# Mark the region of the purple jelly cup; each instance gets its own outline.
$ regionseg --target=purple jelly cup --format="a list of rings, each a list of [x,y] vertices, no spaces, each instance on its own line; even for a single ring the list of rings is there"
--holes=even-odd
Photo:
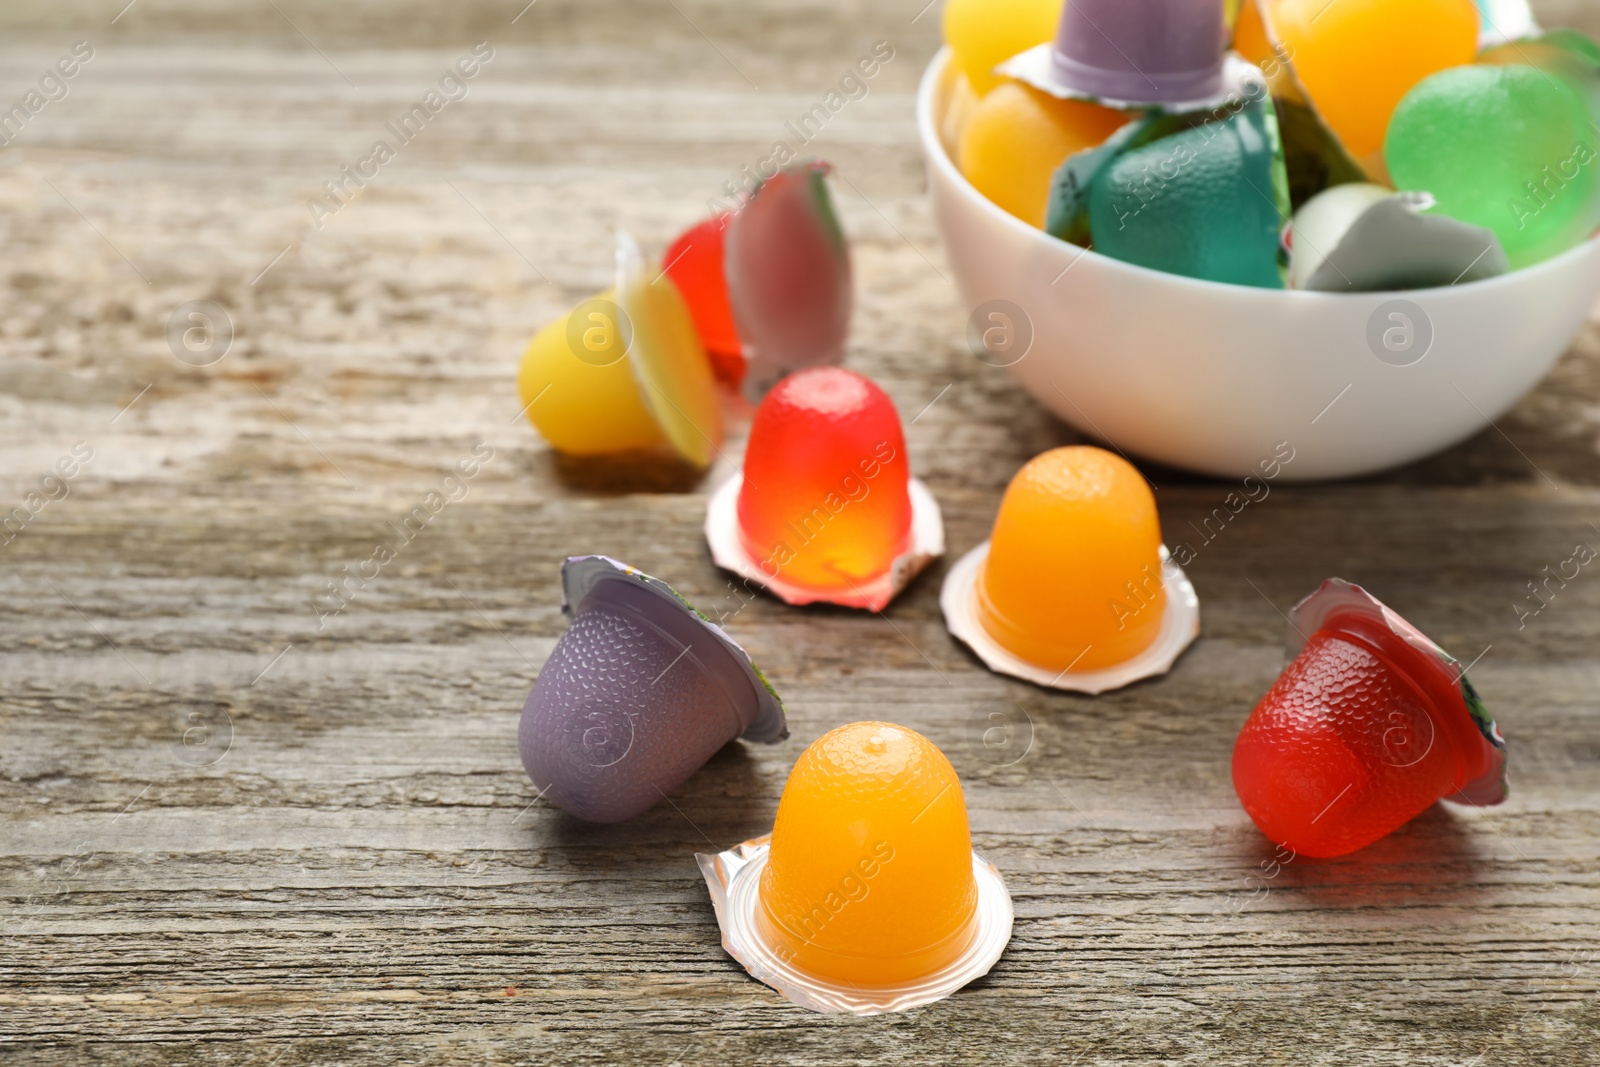
[[[1183,102],[1214,97],[1224,89],[1224,60],[1228,39],[1223,0],[1066,0],[1051,57],[1051,78],[1062,86],[1088,96],[1122,101]]]
[[[743,649],[664,583],[607,556],[569,557],[562,565],[563,609],[573,620],[542,668],[525,704],[519,727],[519,748],[524,768],[544,797],[576,818],[599,823],[619,822],[645,811],[690,778],[716,751],[734,739],[773,743],[789,736],[781,701]]]

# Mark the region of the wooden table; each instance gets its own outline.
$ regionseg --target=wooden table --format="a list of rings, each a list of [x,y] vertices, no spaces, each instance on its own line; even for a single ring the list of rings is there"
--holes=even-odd
[[[196,0],[24,0],[0,12],[0,102],[18,98],[81,39],[94,54],[1,154],[0,507],[44,500],[0,553],[0,909],[0,1056],[7,1064],[792,1063],[1552,1064],[1600,1063],[1600,719],[1600,578],[1589,568],[1519,626],[1528,583],[1600,537],[1600,329],[1593,323],[1544,384],[1499,425],[1446,454],[1378,479],[1271,490],[1188,567],[1203,602],[1203,635],[1166,678],[1091,700],[993,676],[943,630],[937,565],[882,616],[753,601],[726,620],[785,695],[794,737],[779,747],[731,745],[666,803],[624,826],[587,827],[536,800],[516,753],[516,716],[537,669],[561,632],[557,565],[568,553],[607,552],[662,577],[711,610],[732,594],[699,535],[706,495],[738,462],[741,430],[707,478],[556,459],[519,418],[512,374],[530,331],[606,284],[617,225],[657,252],[881,39],[895,55],[808,147],[838,165],[837,197],[854,249],[859,298],[848,362],[883,383],[905,417],[914,465],[943,503],[952,558],[983,538],[1008,476],[1037,451],[1076,440],[1002,372],[972,359],[926,200],[912,122],[912,89],[937,42],[937,12],[909,3],[509,0],[212,3]],[[828,727],[870,716],[914,726],[942,747],[963,777],[976,845],[1005,872],[1018,916],[1010,948],[990,976],[934,1007],[865,1021],[805,1013],[750,978],[725,953],[692,855],[766,832],[793,758]],[[1239,809],[1228,775],[1234,733],[1282,665],[1283,610],[1330,573],[1363,582],[1466,661],[1512,743],[1513,797],[1493,810],[1439,807],[1375,846],[1335,862],[1295,861],[1255,889],[1271,848]],[[481,440],[494,450],[483,472],[334,617],[318,622],[311,599],[356,564]],[[494,56],[342,209],[324,193],[479,40]],[[166,338],[174,308],[198,299],[223,306],[236,334],[226,357],[203,367],[177,361]],[[1150,467],[1169,537],[1220,504],[1230,486]],[[994,711],[1024,731],[997,757],[979,738]],[[66,481],[41,482],[80,440],[93,455]],[[1600,31],[1594,7],[1568,0],[1566,14]]]

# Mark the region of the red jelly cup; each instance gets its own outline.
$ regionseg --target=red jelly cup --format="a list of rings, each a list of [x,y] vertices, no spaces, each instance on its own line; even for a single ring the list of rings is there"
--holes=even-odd
[[[745,374],[745,362],[730,303],[724,269],[724,238],[730,215],[726,213],[702,221],[680,235],[663,255],[664,270],[683,295],[696,329],[707,352],[717,379],[727,385],[737,387]]]
[[[1290,630],[1291,651],[1299,653],[1252,712],[1236,742],[1231,766],[1235,789],[1246,812],[1267,837],[1308,857],[1334,857],[1355,851],[1388,834],[1443,798],[1471,805],[1495,805],[1506,797],[1505,746],[1496,726],[1458,662],[1360,587],[1332,578],[1293,609]]]
[[[912,524],[911,475],[901,423],[891,400],[870,379],[839,367],[804,370],[785,379],[766,397],[753,418],[738,501],[739,528],[747,551],[753,558],[770,560],[774,572],[797,584],[823,591],[847,593],[884,573],[909,546]]]
[[[767,394],[754,414],[741,473],[716,491],[707,505],[706,534],[715,562],[795,605],[822,602],[880,611],[944,548],[942,516],[928,488],[912,477],[902,425],[892,400],[867,377],[839,367],[814,367],[786,376]]]

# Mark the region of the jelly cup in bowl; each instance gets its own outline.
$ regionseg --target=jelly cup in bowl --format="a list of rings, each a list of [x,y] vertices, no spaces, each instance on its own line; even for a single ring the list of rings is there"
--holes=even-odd
[[[935,213],[958,289],[972,315],[967,333],[984,362],[1008,367],[1036,399],[1072,426],[1118,449],[1169,465],[1224,477],[1241,477],[1274,467],[1284,480],[1328,479],[1374,472],[1427,456],[1474,434],[1510,408],[1539,381],[1575,337],[1600,292],[1600,239],[1593,239],[1541,264],[1482,281],[1426,290],[1349,294],[1263,289],[1208,282],[1134,266],[1069,244],[1018,220],[985,198],[960,173],[941,134],[954,71],[946,48],[930,64],[919,89],[918,122]]]

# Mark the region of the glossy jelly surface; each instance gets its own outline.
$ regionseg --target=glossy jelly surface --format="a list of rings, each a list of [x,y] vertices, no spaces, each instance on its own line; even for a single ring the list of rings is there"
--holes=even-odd
[[[1083,102],[1059,99],[1017,82],[1005,81],[978,102],[966,121],[959,147],[959,165],[964,176],[986,197],[1014,216],[1036,227],[1044,227],[1052,174],[1069,155],[1098,145],[1129,120],[1130,115]]]
[[[1576,245],[1600,225],[1600,146],[1594,124],[1596,120],[1582,94],[1568,80],[1527,65],[1476,65],[1443,72],[1418,85],[1402,102],[1391,126],[1386,154],[1390,173],[1398,188],[1429,191],[1435,198],[1438,212],[1491,230],[1498,236],[1514,269],[1540,261]]]
[[[1380,839],[1482,773],[1486,766],[1469,718],[1441,672],[1395,634],[1367,617],[1335,615],[1316,633],[1255,708],[1236,741],[1231,769],[1237,794],[1250,817],[1270,839],[1311,857],[1329,857],[1348,853]]]
[[[1266,0],[1242,0],[1234,25],[1231,46],[1234,51],[1266,73],[1277,74],[1279,46],[1270,39],[1261,10],[1261,4]]]
[[[1047,451],[1024,466],[1007,486],[993,530],[988,556],[977,580],[977,614],[982,626],[997,643],[1028,663],[1056,670],[1094,670],[1127,662],[1150,646],[1159,634],[1166,605],[1160,558],[1161,535],[1154,498],[1144,477],[1128,461],[1096,447],[1076,446]]]
[[[1002,80],[992,72],[995,67],[1015,55],[1050,40],[1054,34],[1061,9],[1060,0],[948,0],[944,7],[943,26],[945,39],[954,53],[956,63],[966,75],[974,91],[981,96],[989,92]]]
[[[910,469],[900,419],[889,397],[867,378],[843,368],[827,367],[803,371],[786,377],[765,396],[753,419],[736,510],[744,547],[769,576],[814,589],[847,592],[888,571],[896,557],[909,548],[912,514],[909,490]]]
[[[1420,82],[1438,71],[1472,62],[1477,50],[1480,16],[1472,0],[1278,0],[1269,4],[1268,19],[1296,75],[1322,117],[1356,159],[1366,162],[1382,150],[1390,119],[1404,95]]]
[[[800,969],[839,982],[875,986],[908,981],[933,973],[957,958],[972,940],[977,894],[966,806],[956,772],[936,746],[912,730],[883,722],[860,722],[837,728],[814,742],[797,761],[780,799],[767,865],[761,877],[757,924],[771,945]]]
[[[1161,271],[1213,281],[1267,288],[1284,287],[1279,265],[1279,236],[1288,206],[1287,179],[1278,155],[1277,128],[1260,105],[1246,108],[1225,118],[1164,137],[1126,152],[1096,173],[1089,191],[1089,221],[1095,249],[1108,256]]]
[[[725,214],[701,222],[683,233],[663,254],[664,269],[682,294],[717,378],[728,385],[737,385],[744,374],[744,361],[729,299],[724,269],[724,236],[729,217]]]
[[[518,371],[518,391],[528,419],[555,449],[575,455],[593,455],[660,448],[668,441],[644,400],[628,356],[631,327],[621,312],[614,290],[607,290],[541,329],[529,342]]]

